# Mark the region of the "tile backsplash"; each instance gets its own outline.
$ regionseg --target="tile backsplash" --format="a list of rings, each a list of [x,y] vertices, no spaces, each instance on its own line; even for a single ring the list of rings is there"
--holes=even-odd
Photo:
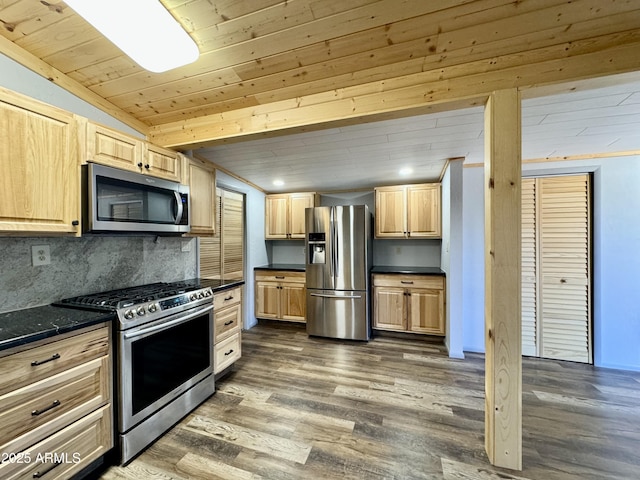
[[[196,240],[177,237],[131,236],[85,236],[80,238],[0,238],[0,313],[25,308],[49,304],[67,297],[157,282],[177,281],[197,276],[197,255]],[[32,246],[49,245],[51,264],[40,266],[32,266]]]

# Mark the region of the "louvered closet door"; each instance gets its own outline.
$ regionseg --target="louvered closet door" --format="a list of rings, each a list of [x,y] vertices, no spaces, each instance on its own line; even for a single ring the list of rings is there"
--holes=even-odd
[[[591,244],[590,219],[590,183],[588,175],[578,175],[524,179],[522,184],[522,355],[592,363],[590,266]]]
[[[590,280],[590,184],[588,175],[574,176],[550,177],[539,179],[539,208],[540,241],[541,317],[541,357],[591,363]]]
[[[522,278],[521,282],[522,294],[522,354],[528,356],[540,356],[538,348],[538,288],[537,274],[538,270],[537,263],[537,225],[536,202],[536,179],[528,178],[522,180],[522,269]]]

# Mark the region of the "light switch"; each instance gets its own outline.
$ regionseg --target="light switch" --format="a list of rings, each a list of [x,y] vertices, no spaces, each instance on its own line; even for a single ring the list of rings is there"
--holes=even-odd
[[[36,245],[32,247],[32,266],[38,266],[48,265],[51,263],[50,246],[48,245]]]

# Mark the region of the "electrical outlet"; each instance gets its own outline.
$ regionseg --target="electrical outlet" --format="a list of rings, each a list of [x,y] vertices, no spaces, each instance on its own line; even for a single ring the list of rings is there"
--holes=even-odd
[[[51,263],[50,246],[48,245],[37,245],[32,247],[32,266],[38,266],[48,265]]]
[[[191,250],[191,240],[182,240],[181,249],[182,252],[190,252]]]

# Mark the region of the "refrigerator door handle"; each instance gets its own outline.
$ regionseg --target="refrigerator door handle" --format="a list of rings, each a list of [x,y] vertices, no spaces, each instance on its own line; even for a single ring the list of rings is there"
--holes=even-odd
[[[334,217],[333,226],[333,230],[332,237],[334,245],[333,251],[334,265],[334,273],[335,271],[334,280],[334,286],[335,284],[335,278],[339,277],[340,268],[338,260],[339,252],[338,248],[339,248],[338,230],[337,225],[337,219],[335,218],[336,210],[334,206],[333,211]]]
[[[332,286],[336,285],[335,284],[335,275],[336,271],[335,260],[335,221],[334,217],[335,209],[331,206],[329,220],[330,223],[329,228],[329,233],[330,241],[329,239],[330,250],[329,275],[332,279]]]
[[[362,298],[361,295],[339,295],[323,294],[311,293],[310,295],[314,297],[328,298],[343,299],[358,299]]]

